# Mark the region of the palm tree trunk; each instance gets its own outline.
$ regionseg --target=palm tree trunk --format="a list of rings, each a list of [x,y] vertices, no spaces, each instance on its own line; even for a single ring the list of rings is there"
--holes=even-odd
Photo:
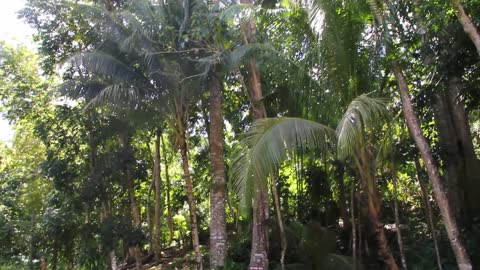
[[[409,131],[420,151],[423,160],[426,165],[428,175],[431,182],[438,205],[446,227],[448,236],[457,261],[458,266],[460,270],[472,270],[472,265],[470,259],[465,249],[455,220],[452,214],[449,203],[445,194],[436,163],[433,158],[429,144],[423,135],[421,128],[415,113],[409,91],[408,85],[398,62],[395,60],[391,60],[392,68],[398,84],[403,105],[402,107]],[[369,0],[370,7],[380,25],[384,24],[383,16],[375,0]],[[392,54],[390,46],[386,49]],[[393,51],[393,56],[397,55]],[[384,31],[388,31],[386,28]]]
[[[470,38],[474,44],[477,50],[477,52],[480,56],[480,35],[477,29],[473,23],[471,19],[466,13],[460,1],[461,0],[450,0],[451,3],[456,12],[458,18],[464,30]]]
[[[440,254],[438,244],[437,237],[435,232],[435,228],[433,220],[433,215],[431,205],[429,200],[428,197],[427,189],[421,178],[422,173],[422,169],[419,161],[418,158],[415,158],[415,165],[417,173],[417,177],[421,191],[422,199],[425,206],[425,210],[427,217],[427,221],[429,229],[432,236],[432,239],[434,243],[434,247],[436,255],[437,265],[439,270],[442,270],[442,266]]]
[[[212,166],[213,176],[210,191],[210,213],[211,217],[210,222],[210,269],[224,268],[225,264],[225,260],[227,252],[227,242],[226,219],[225,207],[226,187],[223,141],[223,121],[221,95],[222,86],[219,78],[219,74],[214,74],[212,77],[213,84],[211,89],[210,108],[209,144],[210,148],[210,157]]]
[[[386,237],[384,228],[380,218],[380,209],[381,205],[380,200],[376,186],[376,181],[374,160],[368,146],[367,148],[362,142],[363,147],[357,147],[358,156],[357,163],[357,167],[359,171],[362,185],[367,197],[368,217],[370,228],[375,237],[377,247],[377,251],[380,258],[384,263],[387,269],[392,270],[397,270],[399,269],[394,259]]]
[[[368,200],[368,213],[369,221],[371,228],[372,232],[374,233],[379,255],[381,260],[385,263],[386,268],[390,270],[397,270],[399,269],[393,257],[391,250],[390,250],[383,226],[380,220],[380,217],[377,208],[373,203],[374,199],[370,198]]]
[[[252,230],[252,245],[249,269],[254,270],[268,270],[268,222],[269,215],[268,194],[268,189],[264,185],[264,179],[259,179],[254,182],[254,190]],[[248,82],[247,89],[252,108],[253,120],[261,119],[266,117],[266,112],[262,102],[263,97],[260,74],[257,65],[256,58],[252,57],[247,64]],[[254,18],[249,18],[242,26],[244,40],[245,44],[252,43],[256,43],[256,27]],[[254,0],[241,0],[241,4],[254,5]]]
[[[155,224],[153,237],[153,242],[155,258],[156,262],[160,259],[161,253],[161,209],[161,203],[162,199],[161,192],[161,166],[160,161],[161,163],[160,148],[160,138],[162,133],[161,130],[157,130],[154,145],[155,156],[154,157],[154,167],[153,171],[155,190],[155,213],[154,217],[155,219],[154,224]]]
[[[180,148],[185,181],[185,186],[187,194],[191,223],[192,239],[193,247],[195,255],[195,260],[197,265],[197,269],[203,269],[202,260],[202,255],[200,250],[199,235],[196,212],[196,206],[194,197],[193,186],[189,171],[188,150],[186,140],[186,135],[184,129],[183,129],[180,135]]]
[[[163,152],[165,168],[166,191],[166,195],[167,203],[166,201],[167,211],[167,223],[169,230],[169,242],[171,243],[173,240],[173,216],[172,218],[170,199],[171,185],[169,171],[169,159],[167,159],[167,151],[165,143],[162,135],[161,139],[161,143]]]
[[[253,204],[252,237],[252,244],[251,255],[250,259],[249,270],[268,270],[268,257],[267,253],[268,247],[268,209],[268,201],[267,192],[264,187],[257,184],[255,188],[254,200]]]

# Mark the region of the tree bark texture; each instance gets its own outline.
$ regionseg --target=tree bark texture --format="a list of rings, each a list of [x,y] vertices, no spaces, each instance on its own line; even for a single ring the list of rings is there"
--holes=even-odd
[[[162,135],[161,139],[161,143],[163,151],[165,170],[166,191],[166,195],[167,217],[167,223],[169,230],[169,242],[173,242],[173,219],[171,209],[170,197],[171,187],[170,177],[169,170],[169,159],[167,159],[167,151],[165,143]]]
[[[227,241],[226,218],[225,208],[226,196],[226,185],[224,157],[223,134],[223,127],[222,104],[221,96],[222,86],[219,74],[213,74],[212,79],[211,95],[210,100],[210,114],[209,137],[210,157],[213,174],[210,190],[210,212],[211,216],[210,223],[210,269],[224,268],[227,252]]]
[[[154,167],[153,172],[155,191],[155,205],[154,224],[153,243],[155,258],[158,262],[161,256],[161,230],[162,208],[162,199],[161,192],[162,188],[161,173],[161,167],[160,144],[160,138],[162,134],[161,130],[157,130],[155,137],[154,146]]]
[[[193,186],[189,170],[188,150],[185,131],[183,128],[180,137],[180,149],[182,161],[182,165],[184,173],[185,185],[187,195],[190,214],[191,227],[193,248],[195,255],[195,260],[197,265],[197,269],[203,269],[202,260],[202,255],[200,250],[199,235],[196,212],[196,205],[194,197]]]

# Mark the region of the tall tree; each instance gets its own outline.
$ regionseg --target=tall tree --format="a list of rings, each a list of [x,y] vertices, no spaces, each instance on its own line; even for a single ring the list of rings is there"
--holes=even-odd
[[[210,268],[213,269],[224,267],[227,250],[227,242],[226,219],[225,207],[226,199],[226,185],[223,140],[223,127],[222,106],[222,83],[219,72],[212,74],[210,105],[210,125],[209,138],[210,156],[213,174],[210,190],[210,214],[211,218],[210,223]]]
[[[252,243],[249,269],[264,270],[268,269],[268,222],[269,214],[268,189],[264,179],[257,179],[254,183],[253,211],[252,224]],[[262,119],[266,117],[266,111],[262,101],[263,97],[262,87],[260,73],[256,59],[254,56],[247,60],[246,66],[247,82],[247,92],[251,105],[252,115],[254,120]],[[256,21],[254,15],[246,13],[246,18],[244,18],[241,26],[245,45],[251,44],[255,44],[257,40],[256,34]],[[256,3],[252,0],[243,0],[239,3],[252,7]]]
[[[464,270],[468,270],[472,269],[472,265],[469,256],[466,251],[454,216],[447,198],[444,189],[436,163],[432,155],[430,147],[422,132],[419,122],[414,110],[412,101],[409,90],[409,87],[402,69],[397,59],[397,53],[391,45],[387,43],[387,52],[394,57],[391,61],[392,69],[397,81],[402,102],[402,107],[409,131],[419,150],[426,166],[428,175],[433,187],[434,193],[442,215],[450,242],[456,258],[459,269]],[[376,0],[368,0],[377,23],[383,27],[382,31],[386,34],[389,30],[387,29],[383,14]]]

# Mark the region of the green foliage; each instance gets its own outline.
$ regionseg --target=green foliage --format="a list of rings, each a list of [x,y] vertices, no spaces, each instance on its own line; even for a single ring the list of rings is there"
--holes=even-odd
[[[414,0],[382,3],[389,34],[381,37],[366,1],[317,0],[307,7],[298,6],[291,1],[263,1],[262,6],[190,1],[185,5],[177,1],[120,1],[29,0],[21,15],[37,32],[38,54],[0,42],[0,94],[1,112],[14,127],[16,134],[12,142],[0,145],[0,269],[23,269],[30,256],[36,269],[41,258],[51,262],[55,253],[60,269],[72,260],[78,269],[108,269],[110,251],[115,251],[117,262],[134,260],[126,251],[133,246],[141,247],[145,260],[150,260],[154,219],[153,150],[155,132],[162,131],[161,171],[162,247],[169,268],[192,267],[191,226],[178,147],[185,132],[202,246],[205,255],[210,216],[209,202],[212,168],[210,161],[209,141],[211,79],[215,76],[222,80],[226,171],[228,176],[227,223],[229,238],[226,269],[246,269],[250,258],[251,224],[245,213],[251,205],[255,188],[270,190],[268,177],[278,173],[276,189],[279,193],[281,213],[285,221],[287,238],[286,269],[351,269],[353,265],[349,222],[357,221],[357,253],[357,269],[380,269],[375,244],[367,227],[366,190],[354,190],[359,176],[358,155],[368,153],[370,187],[383,197],[378,206],[385,224],[393,223],[391,169],[397,169],[399,212],[408,262],[411,269],[433,269],[435,254],[419,185],[427,176],[414,165],[418,155],[400,114],[402,108],[388,62],[394,56],[387,54],[386,45],[400,52],[395,57],[401,64],[408,79],[416,110],[446,183],[451,181],[446,173],[449,160],[441,143],[434,98],[447,90],[452,76],[462,80],[460,95],[472,126],[473,146],[478,153],[480,89],[478,55],[447,2],[428,1],[419,5]],[[262,88],[262,101],[270,118],[251,123],[251,105],[245,92],[251,73],[247,66],[253,56],[256,61]],[[434,203],[434,232],[440,243],[441,262],[446,270],[456,265]],[[270,269],[279,269],[281,243],[274,214],[269,221]],[[472,219],[462,232],[474,261],[479,257],[478,220]],[[245,42],[247,21],[255,24],[256,43]],[[398,262],[398,249],[391,229],[385,229],[390,248]],[[467,12],[478,22],[478,2],[465,1]],[[139,206],[141,226],[133,225],[132,196]],[[447,186],[448,196],[456,188],[465,188],[460,180],[456,186]],[[168,224],[167,213],[172,217],[172,224]]]
[[[333,132],[331,129],[326,126],[307,120],[291,118],[273,118],[256,121],[246,135],[243,144],[245,148],[241,150],[233,162],[231,173],[234,180],[233,186],[241,201],[241,204],[244,209],[248,209],[251,205],[253,190],[253,182],[259,182],[265,185],[269,174],[278,170],[288,151],[298,147],[302,148],[319,149],[326,150]]]

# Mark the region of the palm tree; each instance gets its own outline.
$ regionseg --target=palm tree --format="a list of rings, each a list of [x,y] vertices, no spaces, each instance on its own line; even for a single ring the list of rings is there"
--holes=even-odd
[[[265,179],[256,178],[254,182],[254,187],[253,191],[254,197],[252,202],[253,206],[252,233],[252,243],[249,269],[268,269],[268,227],[267,223],[269,216],[268,189],[265,183]],[[264,119],[267,115],[262,101],[263,97],[260,73],[256,59],[253,55],[248,61],[246,65],[247,79],[247,84],[246,86],[252,109],[253,120]],[[256,43],[256,27],[255,16],[247,16],[240,26],[242,30],[245,45]],[[239,3],[249,6],[252,6],[256,3],[252,0],[243,0]]]
[[[225,214],[226,182],[223,143],[223,123],[221,95],[222,89],[222,80],[218,77],[220,73],[214,73],[212,77],[210,104],[210,113],[209,138],[210,156],[213,174],[210,191],[210,267],[213,269],[224,267],[227,250],[226,212]]]
[[[85,68],[94,74],[104,76],[108,84],[92,100],[88,106],[109,104],[115,107],[123,107],[129,105],[130,110],[139,115],[145,116],[154,111],[169,119],[176,132],[177,145],[181,153],[191,218],[192,234],[195,256],[198,267],[202,269],[199,241],[192,182],[189,172],[187,138],[189,103],[187,92],[191,99],[192,90],[196,89],[190,78],[201,78],[195,71],[192,64],[187,55],[177,54],[175,50],[164,54],[157,52],[167,48],[173,43],[178,43],[178,46],[186,46],[177,36],[170,36],[170,40],[165,40],[158,28],[158,24],[174,24],[182,35],[187,24],[175,25],[179,16],[188,16],[191,7],[187,5],[183,14],[177,15],[179,11],[174,4],[164,7],[153,7],[147,0],[142,1],[134,1],[130,7],[131,13],[124,11],[117,16],[111,13],[106,14],[101,10],[86,6],[81,7],[90,12],[95,19],[99,20],[98,25],[101,36],[117,44],[117,48],[109,52],[92,52],[80,54],[71,58],[69,62],[76,66]],[[159,167],[160,163],[155,160],[156,190],[160,190]],[[155,238],[159,238],[160,222],[159,211],[156,211]],[[159,257],[160,239],[154,239],[156,257]],[[160,210],[160,192],[156,192],[156,210]],[[150,117],[147,122],[155,123],[155,119]],[[165,107],[169,107],[170,111],[161,110]],[[154,41],[164,39],[163,43]],[[156,153],[159,153],[158,148],[156,143]],[[189,20],[184,17],[184,22]],[[168,54],[174,54],[173,58]],[[168,66],[168,72],[164,66]]]
[[[372,229],[375,233],[379,251],[390,269],[398,269],[394,260],[386,239],[384,231],[380,221],[380,201],[376,190],[373,148],[372,142],[367,140],[366,132],[376,126],[386,114],[386,109],[383,100],[372,98],[366,95],[361,95],[352,101],[337,128],[335,140],[333,130],[327,126],[311,121],[298,118],[268,118],[256,121],[248,132],[243,142],[244,147],[235,158],[232,170],[232,177],[235,189],[242,201],[243,208],[248,207],[254,193],[255,183],[263,181],[263,186],[267,185],[265,179],[274,171],[278,170],[289,151],[299,148],[321,150],[325,153],[331,152],[331,146],[336,143],[338,156],[342,159],[351,158],[360,176],[362,185],[367,195],[369,215],[369,219],[372,225]]]

